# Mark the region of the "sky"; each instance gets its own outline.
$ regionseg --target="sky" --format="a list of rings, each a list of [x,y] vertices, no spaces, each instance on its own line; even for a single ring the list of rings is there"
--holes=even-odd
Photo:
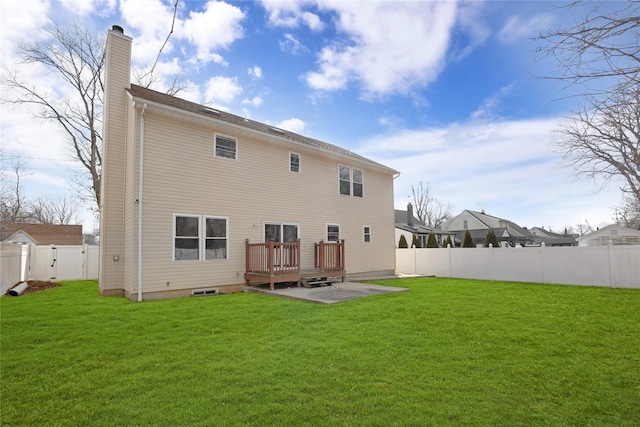
[[[452,207],[453,216],[468,208],[506,219],[526,227],[544,227],[558,232],[584,223],[596,228],[612,223],[620,200],[619,182],[576,181],[555,144],[562,121],[579,107],[574,88],[544,76],[557,75],[557,62],[536,54],[537,34],[572,23],[594,6],[588,2],[575,9],[557,8],[565,3],[545,1],[284,1],[238,2],[177,0],[153,0],[26,0],[1,3],[0,53],[3,71],[10,70],[53,96],[69,96],[55,75],[35,65],[23,66],[16,57],[19,42],[46,41],[45,25],[80,23],[101,37],[115,24],[133,38],[132,55],[134,73],[150,69],[173,24],[173,30],[156,66],[160,78],[151,88],[165,92],[176,77],[183,88],[177,96],[346,148],[402,172],[394,181],[395,209],[404,209],[411,200],[411,185],[428,184],[431,196]],[[72,159],[68,144],[55,126],[35,120],[30,111],[2,104],[0,120],[1,168],[6,175],[17,158],[27,163],[22,182],[26,198],[74,196],[81,168]],[[98,227],[85,202],[77,217],[86,232]],[[10,95],[3,86],[2,97]]]

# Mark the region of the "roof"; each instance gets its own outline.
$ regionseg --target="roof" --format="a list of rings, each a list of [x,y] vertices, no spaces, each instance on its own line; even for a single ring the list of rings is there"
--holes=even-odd
[[[82,225],[68,225],[46,224],[14,223],[5,223],[1,225],[0,235],[3,241],[10,241],[12,236],[26,235],[38,244],[43,245],[57,244],[58,245],[83,245]]]
[[[406,210],[399,210],[394,210],[395,216],[395,227],[402,230],[418,234],[428,234],[432,232],[436,234],[455,234],[439,229],[433,229],[428,227],[422,223],[419,219],[414,216],[413,218],[413,222],[411,226],[407,224],[408,215]]]
[[[586,245],[590,246],[595,245],[606,245],[610,243],[617,245],[623,244],[634,245],[640,244],[640,230],[636,230],[614,224],[602,228],[594,232],[582,236],[577,239],[581,245]]]
[[[479,227],[469,227],[469,231],[476,230],[484,230],[486,236],[486,230],[493,228],[498,238],[500,239],[506,228],[510,236],[513,237],[520,237],[524,238],[528,237],[530,233],[524,228],[511,221],[490,215],[483,212],[479,212],[468,210],[464,210],[445,224],[444,224],[442,228],[449,231],[462,231],[464,234],[464,227],[455,225],[461,219],[468,218],[472,218],[479,222],[483,226]]]
[[[223,111],[215,109],[170,95],[132,84],[128,92],[136,98],[198,115],[213,120],[227,123],[277,138],[298,144],[302,144],[314,149],[338,155],[369,164],[374,167],[384,169],[393,174],[400,173],[393,169],[338,146],[269,125]]]

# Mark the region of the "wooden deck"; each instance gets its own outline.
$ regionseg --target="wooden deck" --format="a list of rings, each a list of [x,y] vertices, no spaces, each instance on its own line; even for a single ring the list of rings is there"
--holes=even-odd
[[[303,285],[307,286],[328,284],[339,278],[344,281],[346,275],[345,262],[344,240],[333,242],[322,242],[314,243],[314,267],[302,271],[301,266],[301,260],[300,239],[293,242],[277,242],[271,241],[264,243],[250,243],[247,239],[245,245],[246,267],[244,278],[246,286],[268,283],[271,290],[275,290],[275,283],[294,282],[299,286]]]

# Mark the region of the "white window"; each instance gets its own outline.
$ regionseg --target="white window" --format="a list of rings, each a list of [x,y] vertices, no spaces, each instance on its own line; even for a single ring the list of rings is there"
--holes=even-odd
[[[353,196],[356,197],[363,197],[363,171],[355,168],[352,170],[353,186]]]
[[[296,241],[299,237],[299,228],[298,224],[292,223],[264,223],[264,241],[266,242],[270,241],[281,242],[292,242]]]
[[[228,243],[227,234],[228,236],[227,218],[221,217],[205,217],[205,259],[227,259]]]
[[[363,229],[363,241],[366,242],[371,242],[371,230],[370,226],[364,226]]]
[[[346,195],[350,195],[351,180],[350,182],[351,168],[344,166],[339,166],[339,178],[340,194]]]
[[[218,157],[232,159],[237,159],[237,140],[234,138],[219,135],[215,135],[214,144],[214,153],[215,157]]]
[[[174,261],[195,260],[227,259],[228,255],[228,220],[226,217],[174,214],[174,253],[173,257]]]
[[[199,251],[200,243],[200,216],[178,215],[174,215],[174,261],[191,260],[200,260],[200,255]]]
[[[339,189],[341,195],[352,195],[355,197],[363,197],[363,172],[362,170],[340,165],[339,168]]]
[[[339,241],[340,239],[340,226],[336,224],[327,224],[327,241]]]
[[[290,170],[291,172],[300,173],[300,155],[296,153],[290,153]]]

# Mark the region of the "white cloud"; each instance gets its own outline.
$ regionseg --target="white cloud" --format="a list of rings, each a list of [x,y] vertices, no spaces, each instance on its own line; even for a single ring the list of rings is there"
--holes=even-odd
[[[306,73],[305,80],[312,88],[320,90],[336,90],[345,88],[348,82],[354,80],[361,83],[367,95],[382,95],[395,92],[406,93],[415,85],[425,86],[436,78],[443,67],[452,29],[456,21],[457,2],[351,2],[333,3],[321,3],[321,8],[334,10],[338,16],[336,23],[337,30],[347,38],[343,43],[335,43],[322,49],[318,56],[319,71]]]
[[[103,15],[111,13],[115,8],[116,4],[116,0],[66,0],[61,2],[62,6],[67,10],[67,12],[77,16],[84,17],[93,14]]]
[[[51,23],[48,17],[50,10],[50,5],[49,1],[43,0],[33,0],[28,3],[28,8],[23,2],[7,1],[3,2],[1,7],[0,22],[1,29],[0,34],[0,41],[2,48],[2,54],[0,57],[3,65],[8,65],[12,60],[18,42],[22,40],[31,42],[35,42],[48,36],[43,27]]]
[[[411,184],[429,182],[438,200],[454,203],[456,213],[464,209],[479,209],[484,206],[490,214],[510,219],[524,226],[553,225],[558,227],[571,226],[581,222],[595,204],[611,206],[617,197],[608,194],[592,195],[592,189],[571,184],[571,176],[562,166],[560,153],[555,153],[553,143],[559,118],[544,118],[503,122],[472,121],[435,128],[412,130],[397,130],[361,142],[354,151],[401,171],[401,175],[394,182],[397,208],[402,208],[407,204]],[[540,218],[547,218],[547,224],[542,224]]]
[[[263,104],[263,99],[260,97],[256,96],[250,99],[246,99],[242,101],[242,104],[247,105],[254,107],[258,107]]]
[[[284,52],[288,52],[294,55],[304,52],[308,51],[308,49],[302,45],[300,41],[295,37],[291,34],[288,33],[284,35],[283,39],[279,41],[280,49]]]
[[[303,10],[303,7],[312,2],[299,2],[275,0],[263,0],[262,4],[268,14],[268,20],[269,24],[279,27],[295,28],[303,25],[314,31],[319,31],[324,28],[324,24],[317,14]]]
[[[191,11],[188,18],[182,22],[182,30],[178,36],[180,38],[185,38],[197,48],[197,58],[203,62],[214,61],[219,61],[220,57],[215,52],[219,49],[226,48],[235,41],[244,36],[244,30],[241,24],[245,16],[241,9],[228,3],[210,0],[205,5],[203,12],[197,12]]]
[[[248,74],[254,78],[259,79],[261,79],[263,76],[262,70],[259,66],[255,66],[253,67],[248,69]]]
[[[502,43],[509,44],[513,43],[521,39],[533,37],[537,35],[551,24],[555,20],[554,16],[548,13],[539,13],[527,18],[523,18],[519,16],[513,16],[508,19],[498,34],[498,38]]]
[[[471,114],[471,118],[475,120],[482,119],[489,119],[499,117],[499,115],[497,111],[502,102],[504,98],[509,96],[509,95],[513,90],[516,84],[512,83],[502,87],[497,93],[492,96],[485,99],[480,107]]]
[[[304,121],[298,118],[289,118],[291,119],[284,120],[277,125],[277,127],[296,133],[300,133],[304,131],[306,125]]]
[[[231,78],[219,76],[215,76],[208,80],[205,85],[205,98],[208,103],[215,103],[217,102],[230,103],[242,92],[242,88],[239,84],[237,78]]]

